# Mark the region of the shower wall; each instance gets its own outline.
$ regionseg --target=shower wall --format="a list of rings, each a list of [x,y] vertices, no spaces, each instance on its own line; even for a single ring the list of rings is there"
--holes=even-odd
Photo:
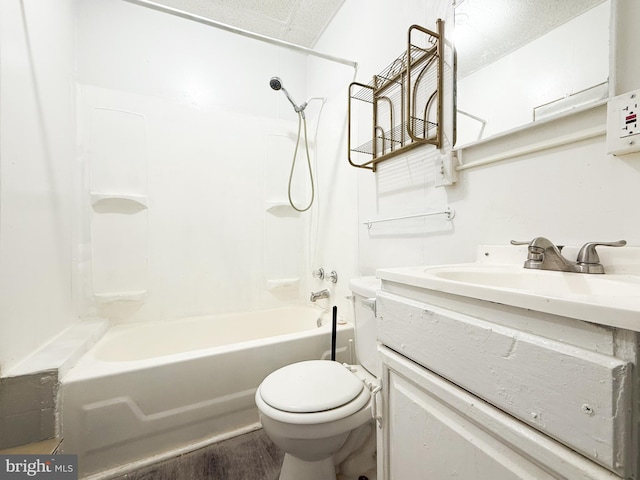
[[[208,313],[249,310],[302,300],[310,272],[308,265],[309,215],[295,213],[287,204],[287,180],[297,132],[297,116],[284,96],[268,88],[270,76],[279,75],[296,100],[306,98],[306,57],[281,48],[122,1],[84,0],[78,1],[78,113],[80,157],[78,167],[83,173],[79,235],[80,255],[79,283],[82,287],[81,310],[84,316],[105,316],[116,322],[155,320]],[[304,200],[309,191],[302,171],[296,170],[294,196]],[[311,104],[307,111],[312,134],[320,109]]]
[[[4,0],[0,4],[0,375],[4,375],[15,365],[38,346],[51,339],[76,320],[72,299],[72,251],[74,163],[75,151],[74,28],[74,0],[62,0],[51,2]],[[2,404],[0,408],[6,416],[12,413],[10,406]]]

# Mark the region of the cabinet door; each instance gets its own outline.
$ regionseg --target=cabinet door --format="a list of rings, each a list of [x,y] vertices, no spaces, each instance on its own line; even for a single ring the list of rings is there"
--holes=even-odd
[[[620,479],[613,474],[479,399],[383,346],[381,350],[384,367],[383,414],[382,426],[383,430],[384,454],[381,478],[387,480],[447,480],[457,478],[467,480],[511,480],[522,479],[535,480],[558,479]]]
[[[627,446],[632,435],[632,365],[620,359],[494,323],[487,319],[453,311],[380,291],[376,301],[378,317],[378,339],[384,344],[541,432],[559,441],[623,477],[630,476],[633,454]]]

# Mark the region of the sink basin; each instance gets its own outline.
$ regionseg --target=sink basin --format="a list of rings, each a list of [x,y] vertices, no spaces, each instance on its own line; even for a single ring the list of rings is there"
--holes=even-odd
[[[640,276],[624,274],[587,274],[526,269],[522,265],[481,263],[470,263],[423,267],[408,267],[392,269],[378,269],[377,276],[383,280],[383,291],[387,281],[444,293],[457,295],[584,320],[594,323],[640,331]]]
[[[425,268],[425,274],[432,275],[441,279],[473,285],[504,289],[518,290],[538,295],[556,296],[628,296],[635,297],[640,296],[640,277],[628,275],[617,275],[579,274],[573,273],[526,269],[514,266],[482,265],[461,265],[447,267]]]

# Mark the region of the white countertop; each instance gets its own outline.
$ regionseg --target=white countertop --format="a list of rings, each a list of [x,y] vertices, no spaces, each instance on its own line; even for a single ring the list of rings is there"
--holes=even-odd
[[[478,261],[474,263],[443,265],[417,266],[378,269],[376,274],[382,281],[383,291],[386,281],[523,308],[582,320],[597,324],[621,328],[640,332],[640,247],[599,248],[600,259],[607,273],[600,275],[523,269],[523,264],[526,259],[526,247],[500,246],[485,246],[478,247]],[[578,249],[574,247],[566,247],[562,254],[569,259],[574,259]]]

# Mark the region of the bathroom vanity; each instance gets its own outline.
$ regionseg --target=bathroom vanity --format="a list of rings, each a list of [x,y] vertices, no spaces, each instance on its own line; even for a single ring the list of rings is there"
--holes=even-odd
[[[609,276],[554,272],[528,272],[512,260],[526,258],[514,247],[507,253],[508,264],[494,263],[500,248],[479,248],[480,263],[445,267],[418,267],[377,270],[383,286],[376,299],[380,353],[383,362],[382,443],[381,474],[385,480],[416,478],[434,480],[457,478],[468,480],[554,479],[639,479],[640,433],[640,379],[637,371],[640,343],[640,277],[623,270]]]

